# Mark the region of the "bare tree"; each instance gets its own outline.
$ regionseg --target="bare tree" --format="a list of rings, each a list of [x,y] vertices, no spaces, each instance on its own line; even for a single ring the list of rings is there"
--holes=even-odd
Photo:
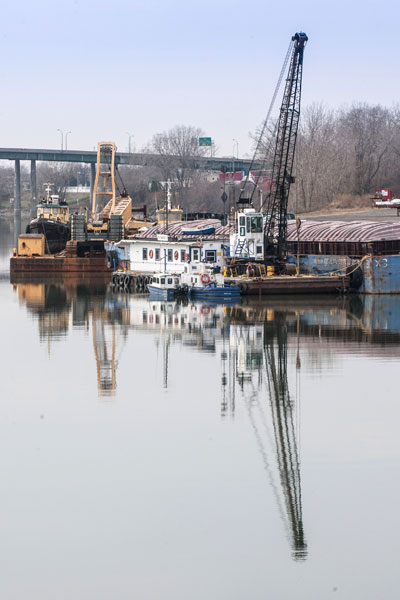
[[[61,198],[65,198],[66,189],[69,185],[76,184],[77,178],[77,172],[83,167],[79,164],[67,163],[55,163],[45,162],[39,164],[37,171],[37,189],[39,198],[44,196],[44,184],[48,182],[53,184],[53,193],[58,194]]]
[[[0,167],[0,206],[8,209],[10,206],[10,198],[14,197],[14,182],[15,178],[14,169],[11,167]]]
[[[312,104],[303,111],[297,142],[295,167],[296,184],[293,190],[295,197],[294,206],[298,209],[311,210],[319,206],[330,202],[334,195],[341,192],[343,181],[343,164],[345,160],[344,150],[341,138],[337,134],[337,127],[335,113],[327,108],[322,104]]]
[[[197,170],[195,169],[196,159],[205,155],[208,148],[199,147],[199,138],[204,135],[201,129],[191,126],[178,125],[168,131],[154,135],[150,146],[152,151],[160,156],[159,167],[164,178],[173,180],[180,191],[185,188],[188,188],[197,176]]]
[[[355,104],[347,111],[342,111],[338,123],[338,132],[343,138],[347,147],[349,163],[350,191],[356,194],[370,193],[380,172],[385,157],[391,145],[394,136],[393,121],[389,110],[379,105],[371,106],[364,104]]]

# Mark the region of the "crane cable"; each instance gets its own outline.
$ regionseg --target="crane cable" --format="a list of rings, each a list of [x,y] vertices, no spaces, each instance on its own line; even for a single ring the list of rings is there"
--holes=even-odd
[[[126,187],[118,168],[118,165],[115,165],[115,174],[117,174],[123,187],[123,191],[121,193],[121,191],[116,180],[115,179],[115,184],[120,195],[121,196],[123,196],[127,194],[127,192]]]
[[[267,115],[264,121],[260,136],[257,142],[256,146],[243,187],[240,194],[239,201],[246,186],[249,180],[250,174],[261,144],[274,105],[288,62],[293,50],[294,45],[294,41],[291,40],[285,57],[275,90],[269,107]],[[272,142],[270,139],[268,150],[270,149]],[[251,200],[252,200],[254,194],[255,186],[252,193]],[[263,166],[267,159],[264,157]],[[276,125],[275,130],[276,132]]]

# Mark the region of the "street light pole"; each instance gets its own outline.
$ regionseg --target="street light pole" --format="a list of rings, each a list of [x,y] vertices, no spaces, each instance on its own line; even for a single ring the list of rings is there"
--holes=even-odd
[[[130,155],[131,153],[131,148],[132,150],[131,143],[131,139],[134,137],[132,133],[126,132],[126,135],[128,135],[128,151]]]
[[[69,134],[73,132],[69,131],[65,134],[65,150],[67,150],[67,142],[68,134]]]
[[[61,129],[57,129],[57,131],[59,131],[61,135],[61,150],[62,152],[64,148],[63,147],[63,131]]]
[[[238,160],[239,156],[239,144],[237,140],[235,139],[231,140],[234,142],[233,147],[233,155],[235,158],[235,144],[236,146],[236,157]]]

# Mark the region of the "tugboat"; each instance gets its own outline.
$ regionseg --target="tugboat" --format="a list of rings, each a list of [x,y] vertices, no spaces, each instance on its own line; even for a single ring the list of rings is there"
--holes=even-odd
[[[69,211],[68,204],[57,195],[50,193],[53,184],[49,183],[45,183],[46,189],[46,196],[37,206],[37,216],[26,226],[26,234],[45,234],[45,248],[47,253],[51,254],[59,252],[65,248],[67,242],[70,238],[70,234]]]
[[[180,284],[180,277],[176,274],[172,274],[163,272],[165,273],[154,273],[149,284],[147,286],[151,298],[158,299],[169,300],[177,296],[183,295],[185,291]]]
[[[212,270],[207,270],[204,266],[201,272],[181,273],[181,285],[187,292],[190,298],[205,298],[217,300],[238,300],[241,293],[241,289],[239,285],[235,285],[225,281],[224,276],[220,273],[216,273]]]

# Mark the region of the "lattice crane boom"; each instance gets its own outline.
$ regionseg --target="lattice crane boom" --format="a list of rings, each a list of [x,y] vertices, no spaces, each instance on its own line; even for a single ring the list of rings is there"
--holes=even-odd
[[[292,36],[293,48],[279,117],[271,180],[271,190],[267,205],[267,212],[269,216],[265,222],[264,233],[264,253],[266,262],[277,266],[280,271],[287,256],[287,210],[290,186],[294,180],[292,175],[296,142],[300,113],[303,61],[304,48],[308,39],[306,33],[300,32]]]

